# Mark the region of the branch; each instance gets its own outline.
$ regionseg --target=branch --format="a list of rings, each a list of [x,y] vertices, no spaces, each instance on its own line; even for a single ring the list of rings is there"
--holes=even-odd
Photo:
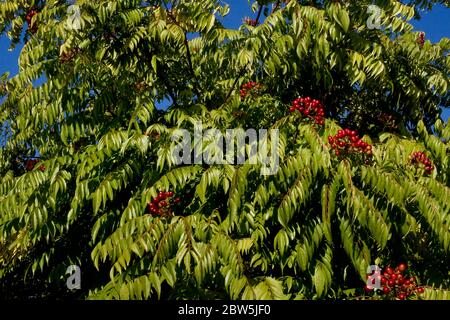
[[[225,99],[224,103],[226,103],[228,101],[232,94],[240,78],[244,75],[246,68],[245,66],[244,68],[242,68],[240,72],[233,83],[233,84],[230,88]]]
[[[261,5],[259,8],[256,19],[254,20],[256,20],[256,24],[259,24],[259,20],[263,10],[264,6],[265,5]]]
[[[272,8],[271,14],[275,12],[279,7],[281,3],[281,0],[278,0]]]
[[[179,27],[183,32],[184,34],[184,43],[186,50],[187,56],[187,60],[191,75],[194,81],[193,82],[194,91],[197,96],[197,98],[200,98],[200,91],[198,86],[198,82],[196,77],[195,74],[192,61],[192,56],[190,50],[188,41],[187,36],[187,30],[184,29],[178,22],[170,10],[167,10],[167,14],[170,19],[172,23]]]

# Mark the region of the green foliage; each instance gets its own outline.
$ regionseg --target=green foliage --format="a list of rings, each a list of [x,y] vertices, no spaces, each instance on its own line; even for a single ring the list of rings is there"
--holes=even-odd
[[[366,26],[368,1],[327,1],[312,5],[297,0],[277,7],[254,27],[244,24],[239,30],[227,29],[220,22],[230,9],[219,1],[150,1],[150,5],[128,0],[79,1],[81,30],[67,28],[68,2],[50,1],[1,1],[0,6],[0,32],[9,34],[13,46],[23,40],[18,75],[0,77],[2,141],[0,152],[0,276],[2,296],[50,296],[58,294],[88,299],[311,299],[344,297],[346,289],[364,286],[367,267],[372,264],[386,265],[405,260],[428,287],[424,298],[448,298],[447,292],[435,288],[449,288],[450,228],[450,124],[439,120],[440,107],[449,107],[449,39],[418,45],[417,33],[407,21],[415,15],[415,7],[396,1],[382,1],[382,30],[371,30]],[[280,138],[277,148],[281,166],[274,176],[260,176],[261,165],[176,165],[171,155],[172,135],[182,128],[193,133],[195,121],[201,121],[204,129],[251,128],[279,128]],[[326,140],[344,125],[360,130],[373,145],[373,162],[369,164],[352,163],[351,159],[337,160]],[[324,102],[328,120],[320,128],[300,122],[297,115],[287,113],[291,102],[296,96],[311,96]],[[147,204],[161,191],[172,190],[181,200],[171,217],[156,217],[146,211]],[[432,176],[418,175],[407,159],[412,152],[426,150],[436,167]],[[84,274],[82,291],[66,292],[64,274],[70,264],[79,264]],[[259,95],[240,99],[238,87],[251,79],[264,85]],[[38,8],[36,34],[28,30],[24,39],[20,39],[26,14],[32,6]],[[384,113],[395,117],[395,125],[388,130],[379,119]],[[26,167],[26,161],[37,156],[39,161],[30,171]],[[170,102],[166,111],[157,107],[160,102]],[[35,81],[44,75],[45,79],[39,86]],[[421,6],[437,1],[419,1]],[[18,285],[29,280],[33,285]]]

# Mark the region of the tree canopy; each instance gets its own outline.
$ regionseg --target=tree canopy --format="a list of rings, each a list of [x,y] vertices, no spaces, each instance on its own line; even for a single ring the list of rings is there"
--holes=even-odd
[[[288,299],[343,298],[357,296],[365,283],[368,265],[388,266],[404,261],[425,289],[424,298],[449,298],[450,275],[450,123],[439,118],[442,108],[449,107],[450,39],[432,43],[408,22],[423,8],[448,1],[374,1],[381,11],[379,28],[368,27],[370,1],[258,1],[253,4],[255,16],[246,19],[239,29],[226,29],[223,24],[230,8],[221,1],[158,0],[38,1],[0,0],[0,33],[9,35],[12,47],[22,42],[18,74],[0,76],[2,139],[0,154],[0,293],[7,297],[71,297],[95,299]],[[261,164],[176,164],[171,156],[173,134],[181,128],[192,132],[199,120],[205,128],[279,129],[280,135],[276,148],[281,166],[275,175],[260,176]],[[68,291],[65,284],[67,266],[80,265],[83,274],[81,291]],[[153,209],[167,199],[165,212]],[[323,106],[323,115],[314,107]]]

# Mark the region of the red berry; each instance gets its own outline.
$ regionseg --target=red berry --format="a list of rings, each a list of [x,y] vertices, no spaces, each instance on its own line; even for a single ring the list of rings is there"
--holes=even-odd
[[[383,288],[383,293],[386,294],[390,293],[391,289],[389,287],[385,286]]]
[[[395,280],[391,279],[388,281],[388,285],[391,287],[394,287],[395,285]]]
[[[407,265],[404,263],[400,263],[402,264],[399,264],[397,268],[398,268],[399,271],[403,272],[407,269]]]
[[[175,198],[174,201],[175,204],[179,203],[181,201],[180,198]]]
[[[401,300],[405,300],[407,296],[405,295],[407,294],[401,293],[396,296]]]
[[[386,273],[390,275],[394,274],[394,270],[390,267],[387,267],[386,269]]]
[[[417,291],[419,294],[423,294],[425,290],[424,289],[423,287],[419,287],[418,289],[417,287]]]
[[[159,204],[160,207],[165,207],[169,204],[167,202],[163,200],[163,202],[162,200]]]

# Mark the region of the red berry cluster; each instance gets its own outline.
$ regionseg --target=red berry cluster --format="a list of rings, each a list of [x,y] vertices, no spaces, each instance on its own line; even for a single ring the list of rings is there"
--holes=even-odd
[[[357,153],[366,154],[370,156],[372,155],[372,146],[365,142],[361,140],[357,132],[349,129],[339,130],[335,136],[329,136],[328,140],[331,146],[335,151],[336,156],[348,154],[352,154]]]
[[[425,34],[424,32],[420,32],[420,33],[417,39],[417,42],[421,48],[424,46],[425,42]]]
[[[384,112],[379,115],[378,119],[382,125],[383,125],[387,128],[392,129],[397,129],[398,127],[396,123],[397,121],[396,117],[393,115],[386,113],[385,114]]]
[[[153,130],[149,132],[145,132],[144,135],[150,137],[150,138],[155,140],[159,140],[161,137],[160,133],[155,130]]]
[[[32,26],[32,18],[39,13],[38,12],[38,11],[34,9],[30,9],[32,10],[28,11],[25,18],[27,22],[28,26],[28,28],[33,34],[37,32],[38,27],[36,21]]]
[[[35,166],[38,162],[38,160],[36,159],[31,159],[26,161],[26,169],[29,171],[33,170]]]
[[[62,53],[60,57],[60,61],[63,63],[67,63],[72,61],[77,54],[80,53],[81,49],[78,47],[74,47],[76,48],[73,48],[67,52]]]
[[[251,81],[246,83],[241,86],[240,93],[241,99],[243,99],[249,94],[261,89],[262,87],[262,85],[261,84],[256,82]]]
[[[290,112],[294,112],[297,110],[304,116],[315,121],[316,124],[320,125],[324,125],[325,121],[324,120],[325,113],[324,108],[321,102],[315,99],[308,97],[305,98],[298,98],[293,101],[293,105],[290,108]]]
[[[33,170],[35,166],[39,161],[38,159],[29,159],[28,161],[27,159],[25,166],[28,171],[32,171]],[[44,165],[40,165],[39,168],[40,171],[45,171],[45,167]]]
[[[435,168],[432,163],[430,159],[426,156],[425,152],[418,151],[412,153],[409,158],[410,159],[410,163],[416,167],[417,168],[423,167],[427,175],[431,174],[434,170]]]
[[[144,82],[136,82],[134,85],[134,87],[137,92],[141,92],[149,88],[149,86]]]
[[[254,19],[248,18],[250,17],[245,17],[244,19],[244,23],[250,26],[254,27],[258,25],[258,21]]]
[[[382,274],[368,275],[368,279],[371,276],[374,281],[378,278],[382,286],[382,294],[394,296],[401,300],[405,300],[406,298],[415,294],[420,294],[424,293],[424,287],[417,287],[416,279],[413,277],[407,277],[404,273],[407,268],[407,264],[401,263],[394,269],[390,267],[385,268],[384,272]],[[370,291],[374,290],[374,287],[370,285],[366,285],[365,288],[366,291]],[[373,277],[376,276],[375,280]]]
[[[176,198],[172,199],[174,195],[174,192],[170,191],[168,192],[159,192],[158,196],[148,203],[148,209],[150,213],[155,215],[162,216],[172,216],[173,214],[171,208],[171,204],[176,204],[180,202],[180,198]]]

